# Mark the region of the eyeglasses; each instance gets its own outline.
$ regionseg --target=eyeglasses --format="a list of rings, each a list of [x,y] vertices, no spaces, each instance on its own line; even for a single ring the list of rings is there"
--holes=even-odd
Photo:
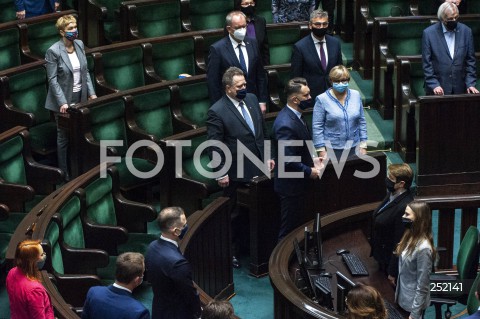
[[[241,3],[241,5],[242,7],[255,6],[255,2],[253,1],[249,2]]]
[[[316,23],[312,23],[312,25],[322,27],[327,27],[329,24],[329,22],[314,22]]]

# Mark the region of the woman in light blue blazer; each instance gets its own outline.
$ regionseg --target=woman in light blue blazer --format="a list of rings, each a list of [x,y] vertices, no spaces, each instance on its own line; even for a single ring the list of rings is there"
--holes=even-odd
[[[399,273],[397,278],[395,295],[396,301],[402,309],[410,313],[409,319],[419,319],[423,317],[424,310],[430,305],[430,276],[435,255],[432,233],[432,227],[431,210],[426,202],[415,200],[408,205],[402,218],[404,224],[406,228],[405,232],[394,253],[399,257]],[[388,278],[395,284],[394,279],[390,277]]]
[[[58,165],[65,173],[65,179],[69,181],[69,174],[67,162],[68,138],[66,131],[58,127],[58,114],[67,112],[68,107],[73,104],[83,102],[96,97],[92,82],[87,67],[87,62],[83,42],[77,39],[78,35],[77,23],[75,17],[71,15],[66,15],[59,18],[55,24],[62,38],[48,49],[45,56],[48,81],[49,88],[46,100],[45,107],[54,112],[57,123],[57,151]]]
[[[338,161],[340,159],[344,149],[349,149],[348,155],[353,155],[357,147],[360,154],[366,154],[367,142],[367,127],[362,104],[361,97],[359,92],[348,88],[350,79],[350,75],[346,67],[341,64],[332,68],[329,75],[332,86],[329,90],[316,97],[313,114],[312,127],[313,142],[320,158],[326,159],[327,153],[327,149],[333,149]]]

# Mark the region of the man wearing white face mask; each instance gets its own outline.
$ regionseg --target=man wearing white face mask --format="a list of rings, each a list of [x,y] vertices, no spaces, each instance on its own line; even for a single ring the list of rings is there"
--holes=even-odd
[[[210,48],[207,65],[207,80],[210,99],[212,104],[219,100],[223,96],[222,76],[228,68],[234,66],[239,68],[244,72],[247,83],[247,92],[254,94],[258,97],[262,112],[266,113],[266,104],[268,100],[268,94],[266,74],[263,68],[262,59],[260,55],[256,40],[246,37],[247,26],[246,17],[241,11],[233,11],[228,14],[226,18],[226,29],[229,35],[213,44]]]

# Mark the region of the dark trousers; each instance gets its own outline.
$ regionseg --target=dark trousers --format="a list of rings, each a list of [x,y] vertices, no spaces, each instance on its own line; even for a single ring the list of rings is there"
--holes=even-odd
[[[281,241],[286,235],[299,226],[300,220],[300,216],[303,216],[304,210],[305,195],[303,193],[298,195],[290,195],[278,194],[280,201],[280,210],[281,214],[280,227],[278,238],[278,241]]]
[[[238,181],[234,181],[230,180],[229,186],[224,189],[223,196],[230,198],[229,208],[231,216],[231,225],[232,247],[232,254],[237,257],[241,251],[248,251],[249,245],[249,221],[248,210],[243,207],[239,207],[237,204],[237,189],[242,186],[246,185],[246,183]]]

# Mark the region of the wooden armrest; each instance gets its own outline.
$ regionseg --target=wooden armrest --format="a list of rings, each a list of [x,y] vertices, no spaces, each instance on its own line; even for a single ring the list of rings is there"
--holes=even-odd
[[[89,274],[96,275],[96,268],[102,268],[107,266],[109,262],[109,256],[106,251],[98,249],[79,249],[68,246],[64,242],[63,246],[64,250],[62,250],[64,266],[66,274]]]
[[[110,255],[118,255],[117,247],[119,243],[120,244],[125,243],[128,239],[128,232],[125,228],[120,226],[102,225],[97,224],[87,220],[85,222],[85,235],[86,247],[91,248],[95,248],[104,250]]]
[[[18,211],[23,212],[24,208],[24,203],[33,199],[35,194],[35,190],[31,186],[27,185],[23,185],[10,183],[5,183],[4,181],[0,181],[0,202],[6,205],[13,211]]]

